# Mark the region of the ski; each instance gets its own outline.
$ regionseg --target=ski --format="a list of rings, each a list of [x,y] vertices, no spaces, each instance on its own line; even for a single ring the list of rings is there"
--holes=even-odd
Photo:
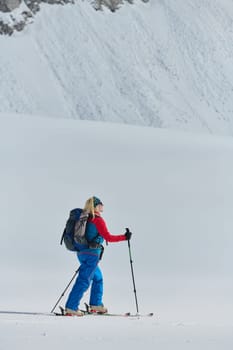
[[[86,305],[86,310],[80,310],[82,311],[84,315],[82,316],[106,317],[139,317],[137,318],[144,317],[150,317],[154,316],[154,313],[152,312],[147,313],[149,314],[131,314],[130,312],[120,313],[112,313],[106,312],[108,313],[94,312],[90,312],[88,308],[88,305]],[[60,310],[60,314],[61,316],[65,316],[65,311],[63,307],[59,306]],[[74,316],[69,316],[72,317]],[[80,317],[79,315],[78,317]]]
[[[152,317],[154,314],[151,312],[147,314],[141,314],[135,313],[137,314],[131,314],[130,312],[122,313],[112,313],[106,312],[108,313],[95,312],[91,312],[89,308],[89,305],[85,303],[86,310],[79,310],[82,311],[84,315],[83,316],[92,316],[97,317],[97,316],[108,317],[139,317],[137,318],[144,317]],[[66,316],[65,313],[65,309],[59,305],[60,313],[59,315]],[[82,317],[82,316],[78,316],[78,317]],[[72,317],[74,316],[69,316]]]
[[[155,314],[151,313],[145,314],[133,314],[129,312],[125,313],[90,313],[86,313],[86,312],[82,315],[84,316],[71,316],[59,314],[56,315],[67,317],[118,317],[133,318],[150,317],[151,317]]]
[[[108,313],[94,312],[90,312],[89,310],[89,306],[86,304],[85,303],[86,309],[84,310],[79,310],[83,312],[83,316],[112,316],[125,317],[129,316],[130,314],[129,312],[125,313]],[[59,306],[60,311],[59,315],[64,316],[68,316],[65,313],[65,309],[63,307]],[[70,317],[73,317],[73,315],[70,315]],[[82,317],[82,316],[78,316],[78,317]]]

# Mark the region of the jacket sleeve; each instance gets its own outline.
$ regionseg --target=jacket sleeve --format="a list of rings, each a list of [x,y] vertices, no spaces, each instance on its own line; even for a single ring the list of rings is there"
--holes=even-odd
[[[118,242],[126,240],[126,238],[124,234],[120,235],[112,235],[108,230],[105,222],[102,217],[96,217],[93,221],[96,226],[96,228],[99,234],[100,235],[108,242]]]

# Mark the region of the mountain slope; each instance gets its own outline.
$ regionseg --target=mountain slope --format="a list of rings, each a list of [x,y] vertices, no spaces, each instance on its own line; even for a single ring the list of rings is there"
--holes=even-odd
[[[79,2],[60,7],[44,5],[32,24],[25,31],[10,38],[0,37],[1,52],[0,57],[1,83],[0,112],[13,112],[35,114],[43,114],[59,117],[109,121],[168,128],[174,128],[229,135],[233,135],[233,70],[232,66],[233,44],[232,32],[233,28],[233,5],[229,0],[181,1],[164,0],[145,3],[137,1],[132,5],[126,4],[114,13],[106,9],[102,11],[95,11],[88,2]]]

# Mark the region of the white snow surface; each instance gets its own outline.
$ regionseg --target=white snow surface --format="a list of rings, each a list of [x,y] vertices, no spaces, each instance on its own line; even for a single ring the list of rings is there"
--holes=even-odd
[[[141,348],[165,350],[230,350],[233,345],[233,315],[232,248],[233,209],[232,115],[233,103],[232,40],[233,6],[231,0],[170,0],[143,2],[136,0],[133,5],[126,4],[113,14],[108,10],[96,11],[90,6],[92,1],[81,1],[63,6],[42,5],[41,10],[25,30],[10,37],[0,36],[0,233],[0,263],[1,289],[0,310],[50,312],[78,267],[77,257],[58,244],[70,209],[84,205],[86,199],[93,195],[100,197],[105,204],[104,217],[112,234],[121,234],[128,226],[133,232],[131,244],[137,294],[140,314],[155,312],[152,318],[97,317],[67,318],[47,316],[0,314],[0,350],[57,349],[73,348],[98,349]],[[110,312],[136,312],[127,242],[107,245],[101,265],[104,275],[104,302]],[[9,15],[1,14],[1,19],[9,22],[13,20]],[[65,305],[67,292],[59,304]],[[88,299],[88,292],[82,300],[82,306]],[[21,17],[18,9],[13,15]]]
[[[23,113],[37,115],[47,115],[57,118],[66,118],[96,120],[151,126],[163,128],[178,129],[226,135],[233,135],[233,63],[233,4],[231,0],[165,0],[161,1],[151,0],[147,3],[135,0],[133,6],[126,2],[114,14],[106,8],[102,11],[95,11],[91,5],[92,1],[79,1],[63,6],[41,4],[41,10],[23,32],[17,33],[10,37],[0,36],[0,113]],[[1,14],[7,22],[12,21],[12,16]]]
[[[98,122],[56,119],[41,116],[0,114],[0,209],[1,213],[0,228],[1,235],[0,256],[1,290],[0,310],[31,311],[49,312],[67,285],[78,266],[75,255],[58,244],[70,209],[84,204],[85,200],[92,195],[98,195],[105,204],[104,217],[112,234],[123,233],[126,226],[133,231],[131,245],[134,271],[140,313],[154,312],[154,318],[115,318],[103,317],[63,318],[48,316],[8,315],[0,314],[0,350],[16,349],[23,350],[79,348],[92,349],[116,349],[120,348],[174,350],[190,349],[201,350],[227,350],[233,347],[232,255],[233,199],[233,165],[232,161],[233,143],[232,138],[193,134],[185,132]],[[104,302],[111,312],[136,312],[127,242],[108,244],[101,264],[105,287]],[[64,305],[67,296],[67,292],[59,304]],[[88,292],[81,303],[88,302]]]

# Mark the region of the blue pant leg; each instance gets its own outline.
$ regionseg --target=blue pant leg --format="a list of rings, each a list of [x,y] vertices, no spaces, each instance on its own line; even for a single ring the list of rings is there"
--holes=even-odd
[[[90,305],[98,306],[103,304],[102,300],[103,294],[103,278],[101,270],[98,265],[97,267],[94,274],[92,282],[90,297]]]
[[[78,258],[81,264],[80,267],[79,273],[74,285],[70,293],[67,301],[65,307],[73,310],[77,310],[84,293],[86,292],[89,287],[95,273],[99,259],[99,256],[94,254],[85,254],[79,253]]]

